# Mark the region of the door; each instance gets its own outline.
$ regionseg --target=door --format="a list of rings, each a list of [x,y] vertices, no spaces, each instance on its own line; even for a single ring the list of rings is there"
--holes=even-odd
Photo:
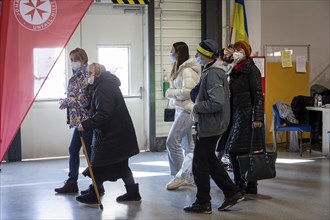
[[[129,76],[121,79],[127,83],[122,82],[125,95],[125,100],[134,124],[138,140],[139,147],[142,151],[147,148],[146,127],[148,123],[146,115],[147,104],[145,102],[145,92],[141,95],[145,87],[145,67],[144,52],[145,48],[144,31],[148,29],[142,26],[145,24],[146,16],[143,12],[143,7],[138,10],[126,10],[125,8],[113,9],[114,5],[109,4],[93,4],[76,30],[69,41],[63,56],[63,64],[61,64],[62,72],[67,72],[67,78],[71,77],[71,68],[68,59],[69,52],[78,47],[85,49],[89,58],[89,63],[96,62],[106,64],[107,60],[116,62],[121,61],[121,66],[126,65],[126,68],[129,72]],[[44,100],[39,100],[35,102],[26,117],[21,127],[22,149],[22,159],[68,156],[68,148],[72,135],[73,129],[69,129],[66,123],[66,111],[62,111],[58,109],[58,98],[54,98],[46,96]],[[121,54],[120,56],[105,55],[100,52],[104,48],[124,49],[116,54]],[[50,87],[55,89],[61,86],[61,83],[42,88],[42,90],[46,90],[47,94],[51,93]],[[55,77],[53,81],[58,81],[65,80],[65,75],[61,76],[60,80]],[[63,94],[59,96],[65,98],[64,89]],[[65,89],[68,86],[62,83]]]
[[[119,77],[121,81],[121,89],[134,124],[138,140],[139,146],[141,150],[146,148],[146,119],[144,107],[144,101],[147,100],[143,97],[144,79],[144,32],[145,28],[143,27],[144,21],[143,12],[142,8],[127,12],[126,8],[113,8],[113,5],[105,4],[98,5],[96,4],[91,7],[82,21],[80,29],[81,43],[81,47],[87,51],[89,56],[89,63],[96,62],[100,63],[106,66],[107,70],[113,73]]]

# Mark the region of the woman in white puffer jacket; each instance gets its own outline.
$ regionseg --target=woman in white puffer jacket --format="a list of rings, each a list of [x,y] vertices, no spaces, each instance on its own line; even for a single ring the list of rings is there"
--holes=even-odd
[[[170,105],[175,107],[176,110],[175,115],[175,119],[168,135],[166,143],[166,147],[168,151],[168,155],[170,168],[170,173],[174,178],[166,185],[167,189],[176,189],[185,184],[184,180],[180,178],[176,178],[174,177],[181,168],[184,159],[183,155],[187,155],[189,153],[193,153],[194,149],[194,143],[192,135],[192,127],[194,123],[190,117],[190,113],[193,106],[190,96],[190,91],[198,84],[201,73],[201,69],[194,58],[190,58],[189,53],[189,49],[186,43],[182,42],[175,42],[171,50],[170,59],[174,62],[170,77],[170,87],[166,92],[166,96],[170,101]]]

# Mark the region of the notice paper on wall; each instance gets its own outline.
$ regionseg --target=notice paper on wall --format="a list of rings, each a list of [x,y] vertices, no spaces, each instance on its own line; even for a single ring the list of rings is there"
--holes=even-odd
[[[296,56],[296,72],[306,72],[306,56]]]
[[[253,57],[253,60],[255,64],[258,67],[259,71],[260,69],[261,77],[265,77],[265,57]]]
[[[289,50],[283,50],[285,51],[281,51],[282,69],[283,68],[287,68],[292,67],[291,51]]]

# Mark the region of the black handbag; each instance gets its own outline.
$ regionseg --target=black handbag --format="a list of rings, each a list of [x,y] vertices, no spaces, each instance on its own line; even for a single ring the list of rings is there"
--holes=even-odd
[[[168,101],[167,108],[164,109],[164,121],[167,122],[173,122],[175,117],[175,109],[173,108],[169,108],[169,103]]]
[[[250,150],[249,154],[236,156],[238,161],[241,174],[241,178],[246,181],[255,181],[265,179],[275,178],[276,176],[276,171],[275,164],[277,157],[277,152],[267,152],[264,144],[263,151],[259,153],[253,153],[253,148],[254,130],[256,129],[252,129],[252,134],[251,141]],[[264,134],[263,132],[262,130],[262,134]]]

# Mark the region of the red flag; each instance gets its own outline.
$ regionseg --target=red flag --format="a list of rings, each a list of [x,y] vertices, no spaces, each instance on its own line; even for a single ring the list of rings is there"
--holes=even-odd
[[[39,91],[43,83],[60,54],[91,4],[94,0],[3,0],[1,9],[0,28],[0,43],[1,47],[0,56],[0,116],[0,164],[2,160],[35,98],[35,91]]]

